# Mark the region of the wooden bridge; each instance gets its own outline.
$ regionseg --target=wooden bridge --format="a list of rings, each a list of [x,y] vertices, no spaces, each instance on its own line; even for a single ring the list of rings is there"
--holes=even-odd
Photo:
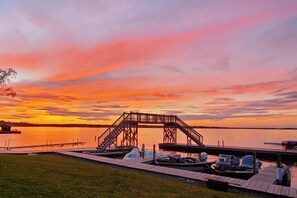
[[[138,146],[138,124],[164,125],[163,136],[163,143],[177,143],[177,128],[187,136],[187,145],[191,145],[192,141],[201,147],[203,144],[203,136],[196,131],[175,115],[168,115],[152,114],[133,112],[128,113],[124,112],[98,139],[98,149],[104,150],[113,146],[118,147],[132,146],[134,147]],[[122,138],[119,145],[117,144],[119,143],[118,138],[122,133]]]

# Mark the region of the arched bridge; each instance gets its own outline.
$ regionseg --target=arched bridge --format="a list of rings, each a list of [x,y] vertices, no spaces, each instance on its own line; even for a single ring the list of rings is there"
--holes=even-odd
[[[113,146],[131,146],[138,147],[138,124],[142,123],[145,124],[159,125],[162,124],[164,125],[163,136],[163,143],[177,143],[177,128],[187,136],[187,144],[191,145],[192,141],[199,145],[199,146],[203,145],[203,136],[196,131],[175,115],[170,115],[152,114],[133,112],[128,113],[124,112],[98,139],[98,149],[104,150]],[[120,141],[120,145],[118,145],[118,139],[121,133],[123,138]]]

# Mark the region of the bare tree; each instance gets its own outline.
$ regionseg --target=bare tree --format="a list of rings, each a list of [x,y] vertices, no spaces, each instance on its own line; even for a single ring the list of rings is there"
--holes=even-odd
[[[17,73],[14,69],[10,68],[1,69],[0,67],[0,97],[5,96],[15,97],[16,96],[16,92],[14,91],[12,87],[8,87],[7,84],[11,82],[11,79],[16,77]]]

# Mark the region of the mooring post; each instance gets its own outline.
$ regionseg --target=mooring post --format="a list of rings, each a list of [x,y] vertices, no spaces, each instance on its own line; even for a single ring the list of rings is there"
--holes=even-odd
[[[220,141],[218,139],[218,147],[220,147]]]
[[[277,183],[280,184],[282,183],[283,172],[281,171],[283,171],[281,167],[281,157],[280,153],[278,153],[277,160]]]
[[[144,160],[145,152],[145,144],[142,144],[142,150],[141,148],[142,153],[142,157]]]
[[[224,140],[222,140],[222,147],[224,147]]]
[[[278,153],[277,166],[280,167],[281,167],[281,157],[280,153]]]
[[[153,161],[155,164],[156,160],[156,155],[155,157],[156,152],[155,147],[155,143],[153,146]]]
[[[253,173],[255,176],[256,172],[256,152],[254,152],[253,155]]]

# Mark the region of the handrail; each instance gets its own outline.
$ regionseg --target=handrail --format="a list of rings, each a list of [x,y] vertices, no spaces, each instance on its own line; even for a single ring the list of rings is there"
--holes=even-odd
[[[123,117],[127,114],[125,113],[123,113],[112,125],[107,128],[107,130],[98,137],[98,148],[100,145],[110,133],[113,130],[118,127],[120,123],[126,119],[126,117]]]
[[[201,143],[203,143],[203,136],[200,134],[195,130],[179,118],[177,117],[176,121],[177,121],[176,123],[181,127],[185,129],[190,135],[194,136],[194,138],[199,139],[197,140]]]
[[[174,115],[167,115],[153,114],[145,113],[133,112],[129,112],[131,113],[126,113],[130,115],[130,120],[128,121],[135,121],[139,123],[160,123],[175,122],[176,116]]]

